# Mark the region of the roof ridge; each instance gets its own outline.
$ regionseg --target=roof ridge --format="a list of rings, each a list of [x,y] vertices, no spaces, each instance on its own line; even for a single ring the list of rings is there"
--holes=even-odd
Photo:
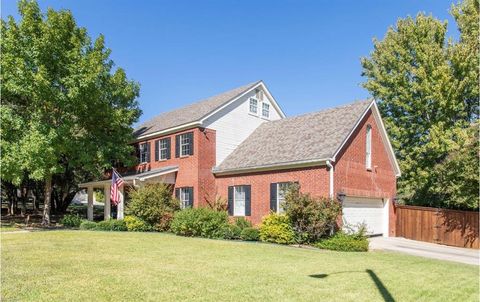
[[[265,124],[278,123],[287,121],[308,116],[316,115],[321,113],[325,113],[334,110],[343,109],[350,106],[355,105],[362,103],[372,102],[375,99],[371,98],[367,98],[369,99],[358,100],[345,104],[339,106],[327,108],[322,109],[318,111],[302,113],[297,115],[292,116],[277,120],[274,120],[263,124]]]

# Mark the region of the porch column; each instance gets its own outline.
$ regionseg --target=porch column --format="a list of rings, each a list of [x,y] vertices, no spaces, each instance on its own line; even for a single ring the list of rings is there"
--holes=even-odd
[[[94,193],[92,185],[91,187],[90,185],[87,189],[88,202],[87,211],[87,219],[91,221],[93,221],[93,193]]]
[[[104,220],[106,220],[110,219],[111,208],[110,193],[110,188],[111,188],[110,184],[106,184],[104,187]]]
[[[117,219],[119,220],[124,218],[124,185],[122,185],[119,189],[119,202],[117,206]]]

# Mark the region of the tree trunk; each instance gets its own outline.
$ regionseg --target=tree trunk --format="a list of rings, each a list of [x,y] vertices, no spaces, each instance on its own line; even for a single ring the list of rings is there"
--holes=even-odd
[[[50,211],[51,201],[52,179],[51,175],[48,175],[45,179],[45,193],[43,215],[42,221],[42,225],[46,226],[50,225]]]
[[[26,188],[21,188],[21,217],[24,217],[26,214],[26,205],[28,197],[28,187],[24,187]]]

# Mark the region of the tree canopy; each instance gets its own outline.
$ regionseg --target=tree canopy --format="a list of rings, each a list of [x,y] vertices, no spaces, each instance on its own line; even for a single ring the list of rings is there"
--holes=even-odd
[[[48,224],[50,189],[49,184],[53,176],[66,170],[98,176],[115,161],[131,162],[132,147],[127,144],[132,140],[132,124],[142,114],[138,106],[139,84],[128,79],[123,69],[114,67],[114,63],[110,58],[110,51],[105,45],[105,38],[101,35],[92,42],[85,29],[77,25],[70,11],[50,9],[43,15],[36,1],[21,0],[18,4],[20,18],[17,22],[11,15],[1,22],[2,39],[0,44],[2,56],[0,61],[2,86],[1,103],[1,151],[2,157],[1,174],[2,180],[18,185],[26,179],[46,181],[44,218]]]
[[[474,135],[477,130],[479,91],[478,83],[479,75],[479,0],[467,0],[452,7],[451,12],[455,19],[460,33],[460,40],[447,39],[447,23],[421,13],[414,18],[399,19],[395,27],[389,28],[383,40],[374,40],[374,49],[370,56],[362,59],[363,74],[366,78],[364,86],[378,101],[386,126],[402,170],[402,176],[399,180],[399,194],[409,203],[421,205],[468,209],[478,209],[479,176],[478,144],[474,143]],[[468,190],[459,189],[468,184],[474,187]],[[447,167],[455,168],[455,173]]]

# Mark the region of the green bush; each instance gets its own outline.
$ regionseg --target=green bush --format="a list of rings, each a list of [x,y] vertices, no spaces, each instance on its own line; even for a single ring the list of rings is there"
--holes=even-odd
[[[255,228],[251,227],[245,227],[241,232],[240,238],[243,240],[248,241],[258,241],[259,239],[259,230]]]
[[[290,244],[294,242],[295,234],[293,229],[290,224],[290,220],[288,216],[281,214],[271,213],[263,218],[260,228],[259,234],[261,241],[276,243],[281,244]]]
[[[65,215],[60,221],[60,222],[63,226],[73,228],[79,228],[83,220],[77,215],[72,215],[68,214],[70,215]]]
[[[177,235],[188,236],[193,236],[211,238],[222,238],[225,226],[228,225],[228,214],[224,211],[217,211],[206,208],[188,208],[181,211],[176,212],[170,226],[171,231]]]
[[[139,218],[138,218],[134,216],[127,216],[123,219],[126,225],[128,231],[139,232],[146,232],[151,230],[151,227],[145,222]]]
[[[215,238],[227,239],[236,240],[241,239],[241,237],[242,229],[238,226],[234,224],[228,224],[222,227],[221,227],[220,231],[216,234]]]
[[[130,193],[130,199],[126,213],[139,218],[144,221],[155,230],[160,231],[169,230],[171,221],[173,220],[174,213],[180,209],[180,202],[172,196],[171,186],[159,183],[161,184],[149,184]]]
[[[97,224],[96,223],[92,221],[84,220],[80,225],[80,229],[85,230],[92,230],[96,228],[97,226]]]
[[[95,230],[104,231],[127,231],[127,227],[125,221],[123,220],[111,219],[109,220],[101,221],[97,223]]]
[[[236,217],[234,221],[234,224],[240,228],[242,230],[246,228],[250,228],[252,227],[252,223],[243,217]]]
[[[332,234],[337,230],[337,219],[341,213],[341,206],[339,202],[335,200],[324,198],[313,198],[308,194],[304,194],[300,192],[298,184],[292,184],[287,191],[285,195],[285,201],[282,205],[286,215],[290,218],[291,223],[296,235],[297,242],[304,243],[315,242],[321,238]]]
[[[369,243],[367,237],[360,237],[355,234],[347,234],[342,232],[338,232],[333,236],[329,238],[321,240],[314,245],[317,247],[323,249],[333,250],[337,251],[356,252],[364,252],[368,251]]]

